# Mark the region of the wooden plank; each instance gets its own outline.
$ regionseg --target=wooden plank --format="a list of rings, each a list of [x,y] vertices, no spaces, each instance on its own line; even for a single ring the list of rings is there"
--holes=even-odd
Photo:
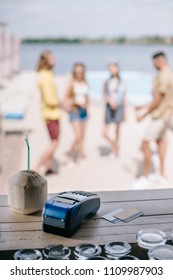
[[[1,207],[0,210],[0,223],[7,222],[23,222],[40,221],[41,219],[41,212],[39,212],[29,215],[23,215],[16,213],[13,211],[8,207]]]
[[[98,215],[101,216],[110,212],[118,208],[136,208],[143,211],[145,215],[156,215],[173,214],[173,199],[168,199],[170,200],[153,200],[152,202],[147,200],[141,201],[133,201],[129,202],[123,201],[125,202],[119,202],[105,203],[101,205],[101,207],[98,212]]]
[[[76,232],[74,236],[86,236],[97,235],[97,236],[110,234],[110,232],[114,232],[115,233],[119,232],[123,234],[126,232],[130,233],[133,232],[133,233],[137,231],[141,228],[143,227],[147,228],[150,227],[157,228],[163,230],[167,229],[167,227],[172,229],[172,221],[170,220],[164,223],[159,223],[161,222],[157,220],[156,219],[154,223],[152,217],[149,222],[148,220],[147,223],[142,223],[142,221],[139,223],[132,223],[127,223],[127,224],[122,222],[115,224],[110,223],[106,225],[106,222],[103,224],[100,223],[101,220],[97,220],[95,225],[94,227],[89,225],[89,223],[84,226],[83,223],[80,229]],[[27,232],[28,231],[33,232],[31,231],[42,231],[40,226],[38,230],[36,226],[33,230],[27,228],[24,230],[20,231],[20,230],[16,228],[16,232],[19,232],[19,235],[23,236],[25,231]],[[7,236],[12,236],[15,231],[11,232],[9,230],[6,234],[5,238],[9,237]],[[0,234],[3,234],[2,230]]]
[[[5,250],[15,250],[29,248],[43,248],[50,244],[62,244],[68,246],[73,247],[81,243],[92,243],[100,245],[115,241],[123,241],[136,242],[136,238],[135,238],[134,234],[124,234],[123,236],[121,235],[116,235],[102,236],[98,238],[97,236],[93,236],[90,238],[82,237],[73,239],[69,238],[59,237],[51,235],[43,239],[42,238],[36,239],[34,239],[30,236],[24,240],[20,240],[12,239],[5,243],[3,241],[2,245],[0,242],[0,248],[2,251]]]
[[[10,233],[17,231],[37,231],[42,230],[42,225],[41,221],[39,222],[22,223],[1,223],[0,226],[0,232],[12,232]]]
[[[73,237],[69,238],[64,237],[46,233],[39,231],[18,232],[14,232],[12,235],[8,233],[1,233],[0,250],[9,250],[25,248],[42,248],[50,244],[54,244],[61,243],[67,246],[74,246],[80,243],[86,242],[99,244],[103,244],[108,243],[112,241],[117,241],[136,242],[136,235],[137,231],[134,229],[130,232],[124,231],[124,234],[120,229],[114,228],[115,229],[110,231],[105,234],[105,229],[101,232],[99,231],[99,236],[96,230],[91,231],[89,236],[84,232],[80,231],[80,235],[76,233]],[[169,237],[172,229],[171,223],[169,227],[165,228],[165,231]],[[139,229],[146,227],[140,227]],[[158,228],[157,226],[153,228]],[[135,232],[132,231],[135,230]]]
[[[51,234],[46,233],[42,232],[34,231],[32,232],[25,232],[22,236],[22,234],[18,232],[8,236],[4,233],[1,234],[0,245],[0,250],[10,250],[22,248],[43,248],[49,244],[65,244],[69,246],[72,245],[77,244],[81,242],[81,239],[73,238],[75,239],[70,238],[66,238],[61,236],[58,236]]]
[[[105,191],[97,192],[97,193],[100,197],[102,203],[114,201],[115,202],[125,201],[144,200],[168,199],[169,199],[173,198],[173,190],[172,188],[168,188],[166,189],[152,189],[135,191],[129,190],[131,191]],[[4,196],[0,196],[0,207],[3,206],[8,206],[7,201],[7,196],[3,195]],[[52,197],[57,194],[55,193],[50,193],[49,195],[48,193],[48,198]]]
[[[167,199],[173,199],[173,189],[171,188],[168,188],[164,189],[157,189],[137,190],[133,190],[113,191],[103,191],[97,192],[100,198],[102,203],[114,201],[114,202],[125,201],[144,200],[148,199],[146,200]],[[57,194],[55,193],[51,193],[53,194],[48,194],[48,197],[51,197]]]
[[[138,218],[127,223],[120,222],[116,225],[119,225],[123,227],[125,226],[138,225],[143,225],[151,227],[154,224],[158,224],[162,225],[170,223],[172,223],[173,219],[173,215],[164,215],[160,216],[144,216],[138,217]],[[41,221],[39,222],[31,222],[11,223],[1,223],[0,226],[0,232],[4,232],[25,231],[37,231],[42,230],[42,225]],[[81,228],[90,228],[94,227],[97,228],[101,227],[105,227],[107,228],[117,226],[114,224],[109,222],[104,219],[100,218],[96,218],[98,219],[88,219],[84,220],[81,226]]]
[[[95,227],[93,228],[106,227],[108,231],[109,227],[113,227],[117,226],[126,227],[126,228],[131,226],[132,225],[144,225],[150,227],[155,224],[165,225],[173,222],[173,215],[163,215],[161,216],[142,216],[127,223],[125,223],[120,221],[119,223],[115,224],[112,223],[103,219],[89,220],[84,220],[84,221],[81,226],[81,228],[90,228]]]
[[[170,232],[172,231],[173,211],[173,206],[172,190],[168,189],[169,190],[153,190],[137,192],[128,191],[116,192],[101,192],[100,196],[103,201],[97,214],[91,218],[84,221],[80,229],[70,238],[66,238],[61,236],[57,236],[52,234],[44,233],[41,228],[41,212],[30,215],[21,215],[12,211],[9,207],[5,206],[5,198],[1,198],[0,217],[0,250],[9,250],[22,248],[26,248],[26,243],[28,248],[42,248],[51,243],[60,243],[71,246],[84,242],[92,242],[100,244],[105,244],[106,242],[123,240],[121,241],[136,242],[136,235],[137,231],[143,228],[153,228],[160,229],[168,233],[170,238]],[[101,216],[119,207],[126,208],[130,208],[134,207],[144,211],[145,215],[128,223],[128,224],[121,222],[115,225],[101,218]],[[52,197],[54,194],[50,194]]]
[[[78,231],[76,232],[74,236],[77,237],[88,237],[97,236],[98,238],[101,236],[108,236],[114,234],[114,235],[121,234],[123,235],[127,233],[130,234],[132,233],[136,235],[139,230],[145,228],[149,228],[158,229],[164,231],[171,231],[172,229],[172,223],[163,224],[157,223],[154,224],[150,225],[150,228],[147,223],[147,225],[124,225],[117,225],[109,227],[104,227],[86,228],[82,228]]]
[[[113,240],[119,241],[123,239],[124,241],[124,236],[126,236],[126,241],[131,242],[135,242],[136,238],[136,234],[140,229],[149,227],[148,222],[147,224],[129,225],[124,224],[123,226],[118,224],[107,227],[99,227],[85,228],[81,227],[75,235],[70,238],[66,238],[59,236],[54,235],[35,230],[30,231],[10,232],[1,232],[0,237],[0,250],[7,250],[6,246],[10,249],[21,248],[25,248],[27,243],[28,249],[32,243],[33,247],[39,248],[38,246],[42,247],[47,244],[58,242],[64,242],[62,243],[69,246],[73,246],[77,239],[77,242],[88,241],[96,240],[98,244],[102,244],[102,240],[108,242],[114,236]],[[152,223],[152,227],[151,225],[150,228],[154,228],[162,230],[169,233],[168,239],[172,230],[172,220],[167,223]],[[133,240],[131,239],[133,235]]]
[[[143,211],[145,215],[158,215],[173,214],[173,199],[168,199],[170,200],[157,200],[149,201],[144,201],[118,202],[106,203],[106,202],[102,204],[96,216],[92,217],[95,218],[100,217],[105,214],[109,213],[117,208],[135,208],[139,209]],[[40,221],[41,219],[41,212],[36,213],[31,215],[22,215],[14,212],[8,207],[1,207],[0,210],[0,223],[4,223],[23,222],[33,222]]]
[[[112,202],[110,201],[118,202],[123,201],[148,200],[166,199],[170,199],[173,198],[173,190],[172,188],[169,188],[165,189],[152,189],[133,191],[134,190],[124,191],[112,191],[98,192],[99,197],[100,195],[101,201],[102,203],[107,202]]]

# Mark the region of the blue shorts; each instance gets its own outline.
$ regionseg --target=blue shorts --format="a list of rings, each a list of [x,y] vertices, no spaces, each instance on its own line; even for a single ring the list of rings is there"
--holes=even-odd
[[[71,122],[78,121],[86,121],[88,118],[87,110],[83,108],[80,107],[79,106],[75,112],[71,111],[73,112],[70,112],[70,120]]]

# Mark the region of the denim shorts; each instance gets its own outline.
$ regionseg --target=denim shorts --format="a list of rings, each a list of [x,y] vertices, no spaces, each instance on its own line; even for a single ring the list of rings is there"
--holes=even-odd
[[[88,118],[88,114],[86,109],[80,107],[79,106],[75,112],[73,111],[70,112],[70,120],[71,122],[78,121],[86,121]]]

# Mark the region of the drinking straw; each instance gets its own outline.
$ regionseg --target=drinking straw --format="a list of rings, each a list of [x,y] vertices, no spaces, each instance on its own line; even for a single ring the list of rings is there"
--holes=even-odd
[[[28,135],[26,135],[25,141],[27,145],[27,163],[28,171],[30,174],[30,147],[28,137]]]

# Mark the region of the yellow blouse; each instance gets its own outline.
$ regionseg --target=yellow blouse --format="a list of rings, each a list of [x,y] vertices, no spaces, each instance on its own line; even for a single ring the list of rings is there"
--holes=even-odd
[[[57,88],[56,85],[54,73],[50,70],[42,70],[38,72],[38,84],[41,94],[41,110],[43,118],[47,121],[52,120],[59,120],[60,116],[60,111],[58,108]]]

